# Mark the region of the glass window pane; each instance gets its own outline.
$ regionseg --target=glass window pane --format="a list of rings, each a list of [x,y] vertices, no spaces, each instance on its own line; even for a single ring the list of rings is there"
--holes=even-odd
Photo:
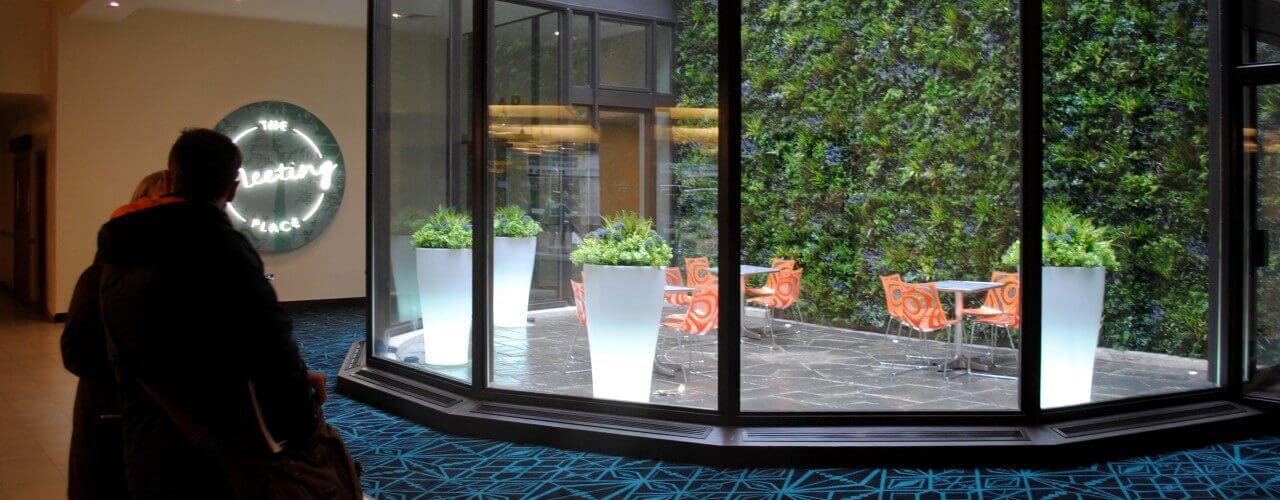
[[[646,25],[606,20],[599,21],[600,74],[601,84],[607,86],[634,88],[649,88],[646,81],[647,61]]]
[[[1280,85],[1268,85],[1246,90],[1247,102],[1245,110],[1245,163],[1252,175],[1253,189],[1253,230],[1250,237],[1264,240],[1251,246],[1264,254],[1252,256],[1253,266],[1253,286],[1251,292],[1252,314],[1247,343],[1249,368],[1246,372],[1249,392],[1272,398],[1280,398],[1280,259],[1276,258],[1276,252],[1280,250],[1280,177]]]
[[[392,4],[390,47],[390,122],[387,170],[375,170],[376,189],[389,193],[374,212],[388,218],[373,225],[391,229],[386,248],[375,249],[388,268],[375,269],[375,325],[375,355],[464,381],[470,379],[471,291],[470,225],[463,219],[470,214],[467,132],[468,112],[464,97],[453,94],[449,89],[466,89],[472,84],[462,71],[469,66],[470,31],[451,33],[451,17],[470,18],[469,3],[462,3],[464,11],[453,11],[448,0],[396,0]]]
[[[740,404],[744,411],[919,411],[1014,410],[1018,408],[1020,297],[1017,267],[1001,258],[1019,236],[1019,26],[1015,4],[1006,2],[756,2],[743,10],[742,264],[748,277]],[[677,42],[683,61],[694,42],[684,35]]]
[[[658,24],[655,30],[655,81],[656,91],[662,93],[671,93],[673,47],[674,42],[672,28],[667,25]]]
[[[695,291],[682,276],[669,276],[667,268],[683,269],[684,257],[699,257],[715,265],[716,133],[714,109],[563,106],[547,96],[524,101],[531,93],[517,86],[533,84],[516,62],[531,49],[524,35],[509,34],[497,40],[495,65],[513,63],[501,76],[503,92],[492,99],[489,142],[493,155],[488,183],[495,201],[494,223],[492,386],[523,391],[711,409],[716,408],[715,286]],[[495,19],[541,16],[525,7],[495,1]],[[715,106],[714,80],[689,102]],[[633,248],[623,235],[630,230],[645,246]],[[644,45],[644,26],[638,26],[640,46]],[[699,275],[714,284],[714,275]]]
[[[591,59],[590,17],[586,15],[574,15],[572,19],[572,38],[571,49],[572,53],[571,72],[571,84],[577,86],[585,86],[590,85]]]
[[[556,103],[559,99],[559,87],[558,12],[521,5],[503,3],[494,10],[495,25],[493,30],[494,42],[492,92],[494,103],[516,105],[542,103]]]
[[[1041,404],[1047,408],[1214,387],[1218,362],[1207,358],[1220,337],[1209,325],[1208,82],[1207,2],[1183,2],[1104,4],[1055,0],[1044,3],[1044,90],[1045,112],[1043,310]]]
[[[1250,63],[1280,62],[1280,1],[1272,0],[1247,0],[1243,2],[1244,44],[1244,62]]]

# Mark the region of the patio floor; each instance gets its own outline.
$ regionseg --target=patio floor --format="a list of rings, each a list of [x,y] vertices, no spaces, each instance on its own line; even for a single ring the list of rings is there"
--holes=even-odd
[[[996,348],[996,367],[987,372],[1004,378],[954,376],[948,381],[935,369],[906,371],[921,361],[908,355],[922,354],[941,357],[949,351],[949,343],[785,321],[777,321],[776,347],[768,340],[745,339],[742,351],[742,410],[747,411],[905,411],[1006,410],[1017,408],[1016,356],[1011,348]],[[591,397],[591,375],[586,330],[578,324],[573,308],[532,312],[533,323],[527,328],[497,328],[494,337],[494,387],[525,391]],[[1212,387],[1205,377],[1207,363],[1201,360],[1099,349],[1093,388],[1093,401]],[[681,349],[674,332],[664,329],[659,340],[658,357],[665,363],[688,364],[691,350],[692,362],[687,384],[680,375],[654,374],[651,404],[714,409],[716,400],[715,335],[683,338],[688,349]],[[754,328],[764,323],[759,311],[750,311],[747,323]],[[568,360],[569,342],[576,331],[579,335],[573,358]],[[975,349],[987,361],[989,349],[984,345]]]

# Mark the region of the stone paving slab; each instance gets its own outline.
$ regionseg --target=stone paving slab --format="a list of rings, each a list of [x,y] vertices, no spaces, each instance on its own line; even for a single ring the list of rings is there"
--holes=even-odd
[[[742,410],[747,411],[896,411],[1011,410],[1017,407],[1017,380],[958,375],[946,381],[936,368],[911,370],[923,361],[916,356],[938,356],[950,353],[950,343],[800,323],[778,321],[775,340],[747,340],[742,347]],[[536,392],[590,397],[591,383],[588,339],[572,308],[535,312],[528,328],[498,328],[494,337],[494,386]],[[1095,371],[1094,400],[1098,401],[1211,387],[1204,377],[1204,361],[1101,349]],[[687,381],[678,373],[673,377],[654,373],[652,404],[715,409],[717,382],[715,334],[684,338],[686,349],[681,349],[676,332],[664,328],[659,339],[659,360],[675,365],[692,362]],[[1017,352],[1007,347],[996,347],[993,373],[1016,378]],[[991,351],[986,345],[973,347],[988,363]],[[570,341],[576,331],[578,338],[569,361]],[[752,317],[747,322],[757,326],[764,318]]]

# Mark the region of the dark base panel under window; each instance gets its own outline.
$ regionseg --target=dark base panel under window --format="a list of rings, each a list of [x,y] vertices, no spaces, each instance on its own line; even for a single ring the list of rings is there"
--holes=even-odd
[[[930,425],[822,427],[812,426],[735,427],[641,418],[476,400],[364,365],[361,341],[350,348],[337,382],[339,392],[386,409],[405,418],[450,433],[619,455],[727,466],[795,466],[803,464],[865,464],[958,465],[969,464],[1025,466],[1031,464],[1091,463],[1109,458],[1160,452],[1258,432],[1265,417],[1260,410],[1232,402],[1212,401],[1040,425],[971,426]]]

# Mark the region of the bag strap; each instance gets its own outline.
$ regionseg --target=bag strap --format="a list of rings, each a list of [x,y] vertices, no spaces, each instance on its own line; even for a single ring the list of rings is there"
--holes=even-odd
[[[215,439],[208,427],[177,406],[174,402],[153,387],[134,375],[133,380],[153,402],[163,410],[174,424],[195,447],[220,460],[226,459],[226,449],[220,440]],[[275,440],[266,424],[262,411],[257,399],[254,385],[251,379],[247,384],[249,398],[261,438],[270,452],[276,454],[283,450],[285,442]],[[105,308],[100,294],[99,297],[99,309],[102,327],[109,349],[116,353],[116,358],[125,361],[125,366],[131,366],[124,353],[120,350],[108,325]]]

